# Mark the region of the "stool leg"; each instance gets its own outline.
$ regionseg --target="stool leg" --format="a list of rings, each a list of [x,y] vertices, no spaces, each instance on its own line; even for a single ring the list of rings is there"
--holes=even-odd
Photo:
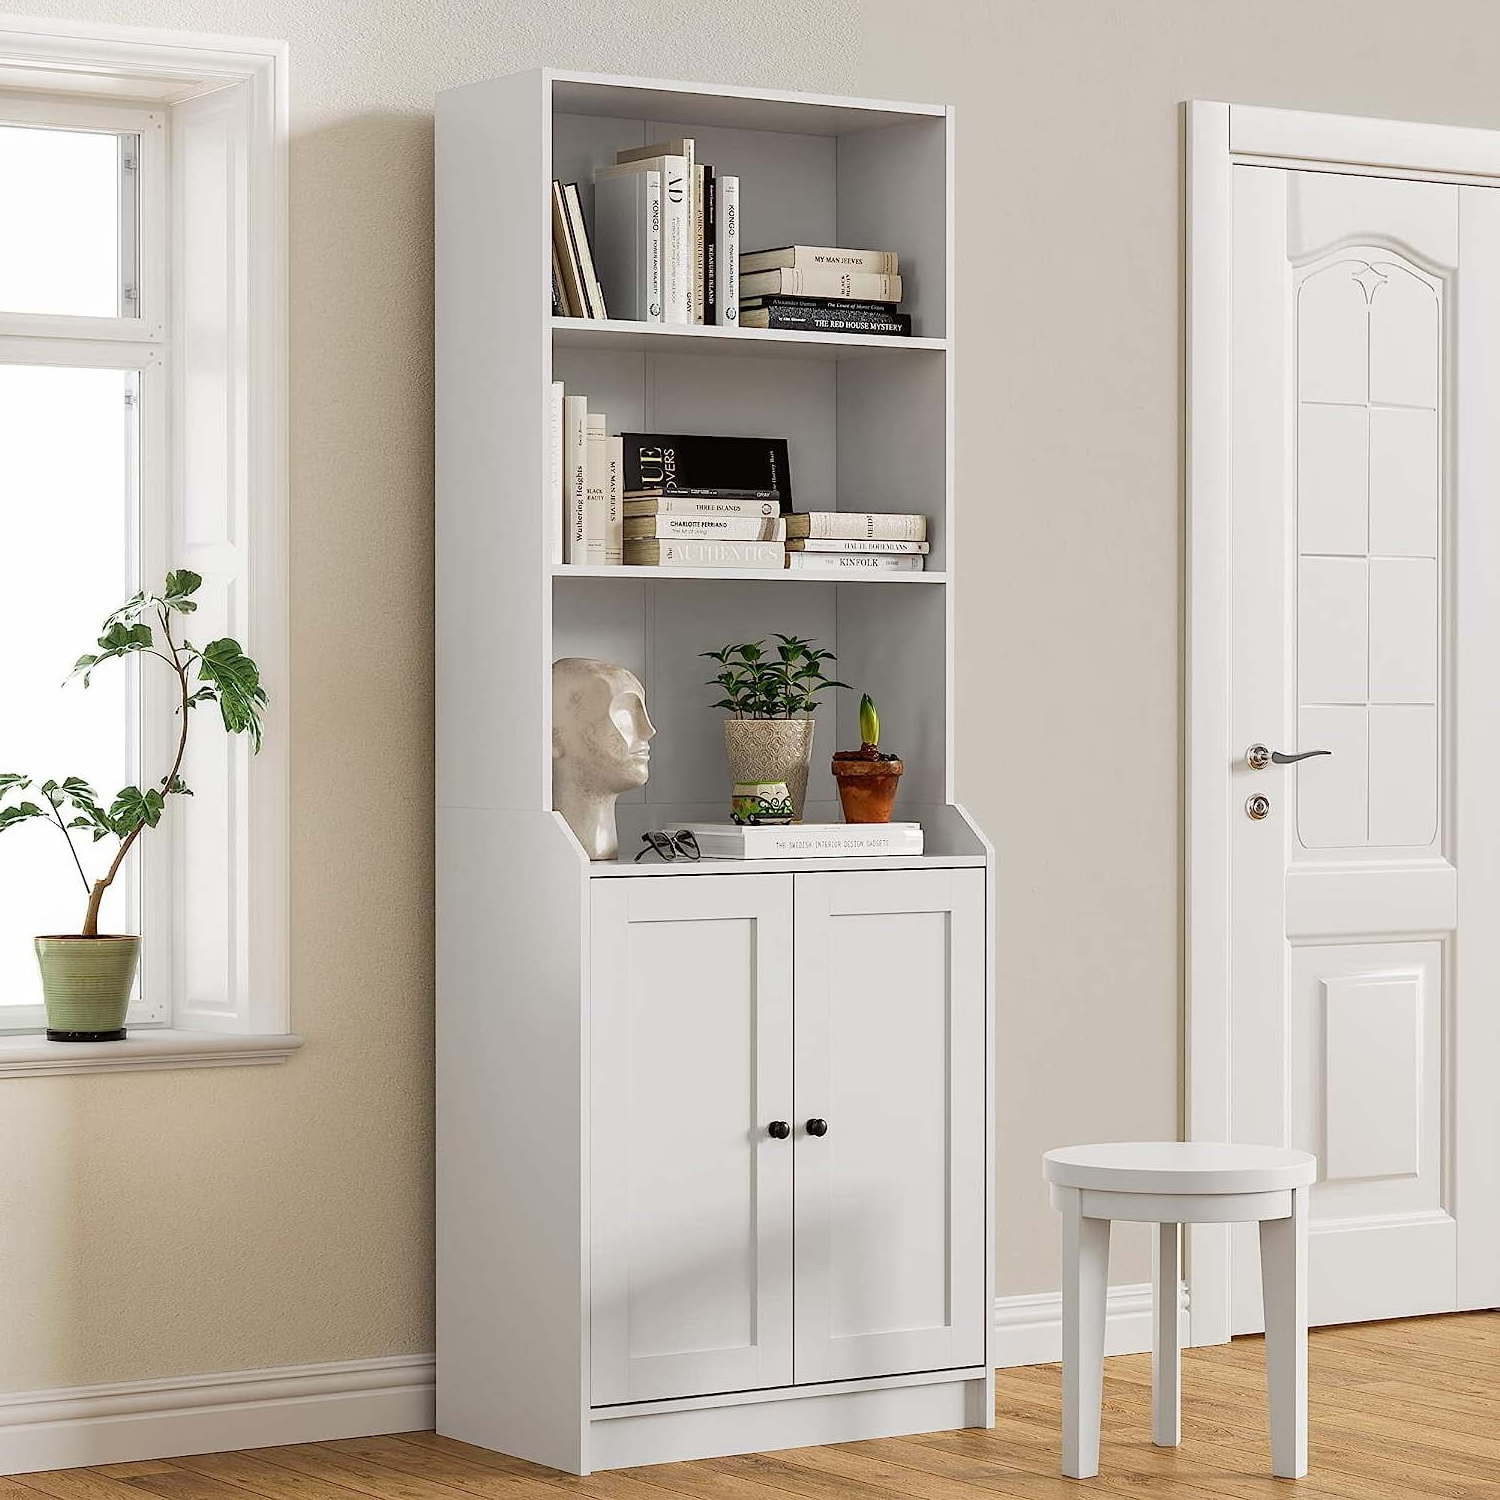
[[[1179,1227],[1175,1222],[1155,1225],[1153,1241],[1153,1341],[1152,1346],[1153,1444],[1173,1448],[1180,1444],[1180,1354],[1178,1336],[1178,1291],[1180,1279]]]
[[[1259,1226],[1266,1335],[1266,1351],[1273,1475],[1297,1479],[1307,1474],[1307,1241],[1309,1189],[1294,1189],[1292,1215],[1285,1219],[1262,1221]]]
[[[1086,1478],[1098,1474],[1102,1370],[1110,1229],[1110,1221],[1083,1217],[1080,1212],[1081,1196],[1077,1190],[1067,1190],[1067,1201],[1058,1203],[1062,1211],[1063,1269],[1063,1428],[1062,1473],[1069,1478]]]

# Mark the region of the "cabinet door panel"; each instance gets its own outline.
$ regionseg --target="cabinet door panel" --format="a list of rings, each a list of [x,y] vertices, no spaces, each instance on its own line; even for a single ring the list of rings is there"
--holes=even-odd
[[[598,881],[592,894],[591,1033],[591,1393],[595,1405],[783,1385],[791,1379],[791,1226],[792,1143],[767,1134],[770,1120],[791,1118],[791,876],[766,876]]]
[[[795,1376],[799,1383],[982,1364],[987,1346],[984,1298],[985,1113],[984,872],[967,870],[796,875],[796,1123]],[[826,1135],[808,1134],[808,1119],[826,1120]]]

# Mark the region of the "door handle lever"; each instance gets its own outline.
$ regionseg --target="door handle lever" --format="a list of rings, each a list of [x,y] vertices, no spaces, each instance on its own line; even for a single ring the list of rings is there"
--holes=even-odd
[[[1312,757],[1332,755],[1331,751],[1324,749],[1317,749],[1291,754],[1270,750],[1267,746],[1257,743],[1249,747],[1245,754],[1245,762],[1250,769],[1260,770],[1271,764],[1293,764]]]

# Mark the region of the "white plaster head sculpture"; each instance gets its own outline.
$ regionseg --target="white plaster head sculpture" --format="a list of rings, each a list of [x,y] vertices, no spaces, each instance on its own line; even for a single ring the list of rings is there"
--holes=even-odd
[[[615,859],[618,849],[614,806],[619,793],[645,784],[649,775],[649,742],[656,732],[646,710],[643,687],[635,675],[625,668],[602,661],[583,658],[562,658],[553,663],[553,807],[564,817],[591,860]]]

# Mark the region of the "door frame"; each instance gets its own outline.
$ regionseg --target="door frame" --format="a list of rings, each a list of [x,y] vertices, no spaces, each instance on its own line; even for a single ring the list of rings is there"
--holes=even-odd
[[[1184,1002],[1184,1134],[1188,1140],[1228,1140],[1231,1071],[1229,914],[1232,799],[1223,795],[1225,768],[1239,752],[1229,737],[1230,636],[1231,180],[1234,166],[1251,165],[1500,186],[1500,131],[1297,111],[1195,100],[1186,105],[1185,489]],[[1191,1344],[1224,1343],[1230,1338],[1228,1226],[1190,1227],[1187,1263]],[[1472,1032],[1455,1068],[1454,1085],[1463,1093],[1462,1056],[1500,1058],[1500,1020],[1490,1020],[1477,1049]],[[1482,1184],[1500,1216],[1500,1166],[1491,1163]]]

